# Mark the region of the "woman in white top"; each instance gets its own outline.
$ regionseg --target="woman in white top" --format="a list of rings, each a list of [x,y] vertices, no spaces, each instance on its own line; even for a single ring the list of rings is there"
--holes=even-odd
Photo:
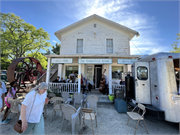
[[[20,134],[28,134],[33,130],[32,134],[37,134],[44,135],[45,133],[44,127],[44,123],[43,112],[44,104],[46,104],[50,101],[49,100],[47,97],[47,90],[48,86],[47,83],[43,82],[41,84],[32,89],[31,90],[26,96],[23,102],[22,101],[21,112],[20,118],[22,121],[22,131],[24,132]]]

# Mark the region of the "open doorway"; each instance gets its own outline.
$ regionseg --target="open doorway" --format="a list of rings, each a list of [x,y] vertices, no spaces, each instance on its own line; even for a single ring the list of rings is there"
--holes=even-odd
[[[95,80],[95,88],[99,88],[100,84],[100,82],[102,75],[102,65],[96,65],[94,66]]]

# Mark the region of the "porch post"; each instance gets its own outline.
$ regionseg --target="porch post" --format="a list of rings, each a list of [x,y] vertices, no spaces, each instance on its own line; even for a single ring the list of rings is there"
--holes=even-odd
[[[81,77],[81,64],[79,64],[78,68],[78,93],[82,92],[81,91],[81,78],[79,78],[80,75]]]
[[[109,64],[109,94],[112,94],[112,64]]]
[[[61,79],[62,75],[62,64],[58,64],[58,75]]]
[[[46,75],[46,83],[48,84],[49,83],[50,75],[50,71],[51,59],[52,58],[48,57],[48,61]]]

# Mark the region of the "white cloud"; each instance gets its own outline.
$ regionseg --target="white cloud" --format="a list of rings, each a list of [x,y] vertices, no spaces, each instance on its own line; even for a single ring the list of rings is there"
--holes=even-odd
[[[57,41],[53,40],[54,43],[57,43]]]
[[[137,50],[139,49],[142,53],[143,54],[150,54],[158,52],[167,51],[169,47],[164,47],[160,46],[160,41],[162,41],[162,39],[157,39],[158,35],[158,32],[156,27],[157,23],[155,18],[144,13],[137,12],[137,11],[133,8],[138,6],[138,4],[136,1],[126,0],[97,0],[93,1],[89,0],[84,0],[75,4],[78,10],[78,14],[75,16],[80,20],[86,17],[91,15],[96,14],[116,22],[135,30],[139,32],[140,33],[140,37],[133,37],[132,41],[137,47],[137,48],[132,46],[135,46],[130,43],[131,47],[131,53],[132,55],[137,54],[142,54]]]

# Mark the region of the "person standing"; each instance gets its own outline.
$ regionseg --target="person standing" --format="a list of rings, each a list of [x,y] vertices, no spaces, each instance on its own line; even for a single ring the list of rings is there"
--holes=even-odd
[[[69,76],[70,79],[71,77],[72,83],[75,83],[75,77],[74,70]]]
[[[28,93],[24,91],[21,91],[17,90],[17,85],[18,87],[17,81],[14,81],[10,83],[11,87],[8,92],[6,98],[5,96],[5,100],[4,100],[7,106],[5,112],[4,110],[4,115],[2,121],[1,119],[1,124],[7,124],[8,123],[10,119],[7,119],[8,115],[8,112],[11,106],[8,102],[8,98],[11,98],[16,99],[17,98],[16,93]]]
[[[0,81],[0,98],[1,96],[0,103],[0,111],[1,113],[4,109],[4,100],[5,94],[7,91],[5,84],[3,81]],[[6,122],[5,124],[7,124]]]
[[[106,75],[104,75],[106,81],[105,86],[106,94],[108,95],[109,94],[108,85],[108,79]]]
[[[43,82],[37,86],[30,91],[26,96],[23,102],[22,102],[20,118],[22,121],[22,131],[24,132],[20,134],[29,134],[32,130],[32,134],[36,134],[43,135],[45,134],[44,126],[44,122],[43,113],[44,104],[47,104],[49,101],[48,97],[47,99],[47,94],[48,84],[44,82]]]

